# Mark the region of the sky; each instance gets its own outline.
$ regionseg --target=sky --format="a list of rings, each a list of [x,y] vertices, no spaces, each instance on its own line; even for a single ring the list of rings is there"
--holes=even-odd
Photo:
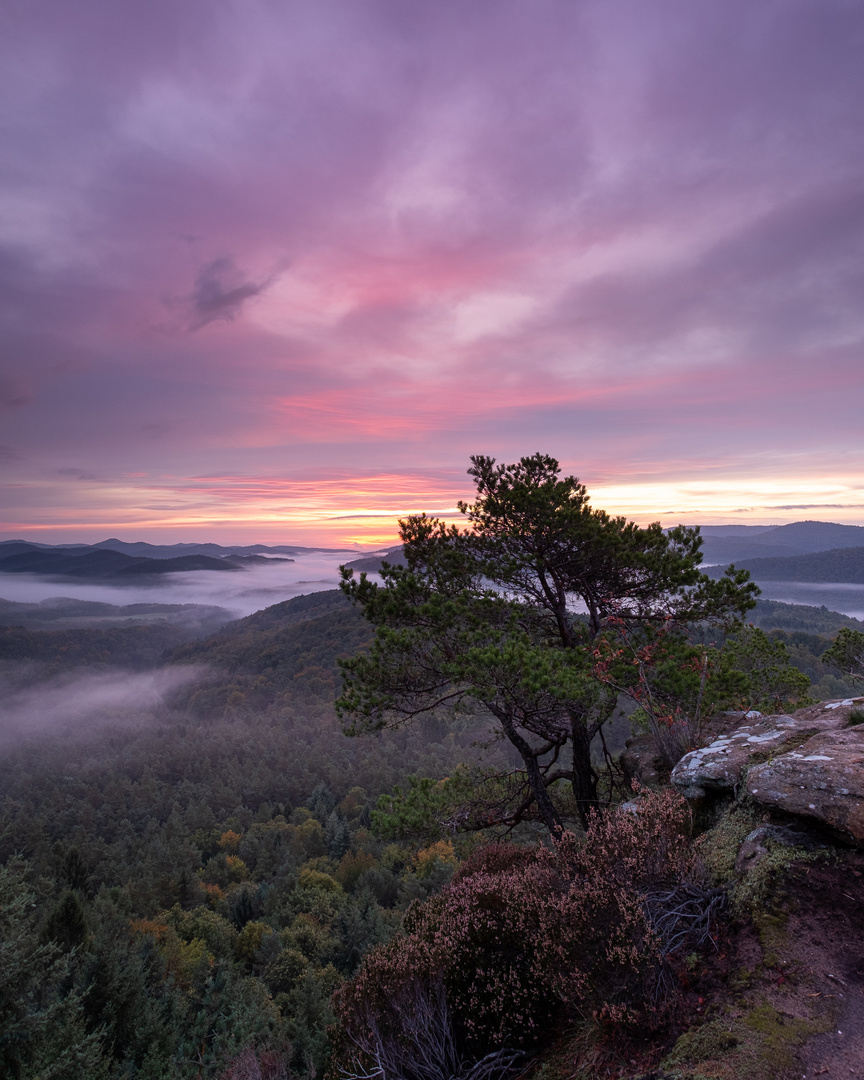
[[[810,518],[864,524],[864,7],[859,0],[214,0],[5,0],[0,18],[0,536],[54,543],[125,539],[381,546],[395,538],[397,518],[422,510],[448,516],[472,490],[466,471],[472,453],[509,461],[542,450],[589,486],[594,505],[644,521],[770,524]]]

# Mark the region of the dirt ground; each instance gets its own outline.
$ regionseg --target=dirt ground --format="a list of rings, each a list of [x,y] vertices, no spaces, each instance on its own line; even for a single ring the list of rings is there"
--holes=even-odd
[[[793,866],[768,908],[755,922],[732,926],[722,945],[724,963],[709,960],[708,970],[693,988],[700,994],[697,1022],[661,1047],[644,1047],[629,1069],[609,1065],[574,1072],[578,1080],[613,1077],[624,1080],[788,1080],[864,1078],[864,854],[837,849],[829,859]]]
[[[799,1051],[800,1077],[864,1077],[864,855],[847,853],[836,867],[814,866],[796,882],[792,893],[800,909],[789,917],[788,946],[790,961],[799,965],[802,976],[798,994],[821,994],[821,999],[832,1004],[834,1022],[829,1032],[812,1036]]]
[[[745,1036],[739,1046],[676,1076],[753,1080],[809,1080],[813,1077],[864,1079],[864,855],[838,849],[829,860],[795,866],[776,895],[771,909],[752,926],[740,926],[729,941],[734,957],[727,986],[713,1001],[714,1012],[734,1032],[753,1031],[752,1042]]]

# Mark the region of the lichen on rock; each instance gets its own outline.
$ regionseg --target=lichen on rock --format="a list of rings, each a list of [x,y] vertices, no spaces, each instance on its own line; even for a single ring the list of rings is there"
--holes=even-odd
[[[864,731],[857,727],[845,730],[821,732],[798,748],[751,769],[746,780],[746,792],[759,804],[785,813],[816,820],[857,845],[864,845]]]

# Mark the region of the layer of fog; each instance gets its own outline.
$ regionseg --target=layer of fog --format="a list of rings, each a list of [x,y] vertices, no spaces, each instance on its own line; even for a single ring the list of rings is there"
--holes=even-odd
[[[95,726],[133,724],[152,721],[153,713],[166,705],[171,695],[182,686],[206,677],[208,669],[202,666],[189,665],[156,669],[142,673],[118,670],[80,674],[68,673],[38,684],[5,694],[0,715],[0,743],[31,735],[64,732],[85,728],[90,734]]]
[[[864,585],[845,583],[823,583],[758,581],[762,591],[761,598],[793,604],[821,607],[858,619],[864,620]]]
[[[16,602],[36,603],[59,597],[103,602],[121,606],[138,603],[191,604],[217,606],[226,609],[232,618],[239,618],[298,595],[337,588],[339,583],[339,565],[356,557],[356,553],[347,551],[343,553],[316,553],[297,555],[293,562],[273,561],[236,571],[201,571],[161,575],[150,583],[136,579],[133,583],[120,585],[106,581],[66,580],[61,581],[38,575],[0,574],[0,598]],[[851,584],[782,582],[762,581],[762,598],[789,603],[824,607],[864,620],[864,586]],[[380,580],[377,574],[371,574],[372,580]]]
[[[122,606],[138,603],[193,604],[214,605],[227,609],[233,618],[239,618],[295,596],[339,587],[339,564],[357,556],[355,552],[317,553],[297,555],[292,562],[274,560],[235,571],[197,571],[160,575],[150,584],[137,579],[133,583],[120,585],[106,581],[65,579],[61,581],[41,575],[0,574],[0,597],[10,601],[34,603],[62,596],[80,600],[98,601]]]

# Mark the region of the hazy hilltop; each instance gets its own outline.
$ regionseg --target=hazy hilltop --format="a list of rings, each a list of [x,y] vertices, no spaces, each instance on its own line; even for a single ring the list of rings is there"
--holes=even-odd
[[[0,574],[23,574],[65,580],[99,580],[118,585],[169,574],[197,571],[231,571],[277,563],[292,563],[296,556],[323,555],[335,557],[353,553],[344,549],[306,548],[286,545],[268,546],[262,544],[225,546],[212,543],[196,544],[154,545],[144,542],[129,543],[113,538],[95,544],[49,545],[20,540],[0,541]]]
[[[229,555],[293,555],[320,552],[338,553],[348,549],[314,548],[291,545],[222,545],[214,543],[180,543],[169,545],[159,545],[141,541],[127,542],[114,537],[92,544],[47,544],[17,539],[0,542],[0,559],[13,555],[36,551],[47,551],[74,555],[100,550],[109,550],[128,555],[157,559],[169,559],[189,555],[207,555],[220,558]]]
[[[130,556],[109,550],[88,551],[72,553],[41,551],[25,552],[0,559],[0,573],[36,574],[62,578],[76,578],[121,579],[143,575],[207,570],[216,571],[235,571],[243,568],[238,558],[220,558],[198,555],[181,556],[171,559],[154,559]]]
[[[0,598],[0,626],[16,627],[38,630],[108,629],[114,627],[142,626],[161,623],[187,628],[194,634],[210,634],[233,618],[231,611],[216,605],[189,604],[141,603],[122,605],[65,597],[55,597],[35,603],[12,601]]]
[[[742,560],[766,557],[777,558],[808,554],[841,548],[864,547],[864,526],[847,525],[816,521],[801,521],[778,526],[758,526],[736,525],[702,526],[700,530],[703,537],[703,563],[739,564]]]
[[[394,565],[405,566],[407,563],[401,545],[389,550],[382,554],[378,553],[350,561],[343,565],[358,572],[378,572],[384,562]]]

